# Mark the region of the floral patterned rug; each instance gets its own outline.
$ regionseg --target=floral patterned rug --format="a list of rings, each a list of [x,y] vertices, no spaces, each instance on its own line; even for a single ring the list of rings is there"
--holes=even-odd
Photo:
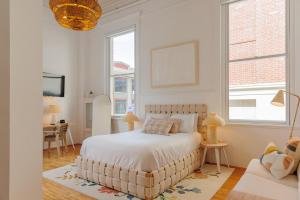
[[[205,168],[201,170],[197,170],[192,174],[188,176],[176,185],[170,188],[164,193],[155,199],[158,200],[208,200],[212,198],[215,193],[219,190],[224,183],[230,176],[235,169],[222,167],[222,173],[220,174],[216,172],[216,165],[205,165]],[[103,186],[78,178],[76,174],[76,165],[68,165],[63,167],[52,170],[47,171],[43,173],[43,177],[60,184],[64,186],[86,195],[94,198],[97,200],[140,200],[132,195],[125,194]]]

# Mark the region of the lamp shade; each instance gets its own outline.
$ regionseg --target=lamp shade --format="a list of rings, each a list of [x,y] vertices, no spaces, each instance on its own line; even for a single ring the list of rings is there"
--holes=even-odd
[[[138,117],[137,116],[132,113],[134,112],[128,112],[124,119],[125,122],[129,123],[133,123],[135,121],[139,121]]]
[[[225,124],[225,122],[223,118],[216,114],[217,113],[211,112],[213,113],[209,113],[208,117],[203,121],[203,125],[211,126],[215,127],[224,126]]]
[[[58,113],[62,112],[61,111],[59,106],[57,105],[49,105],[48,108],[48,113],[54,113],[52,114]]]
[[[102,14],[102,10],[100,5],[98,4],[97,0],[50,0],[49,3],[50,8],[52,11],[55,17],[57,22],[63,27],[75,30],[85,31],[86,30],[90,30],[96,27],[97,23],[100,18]]]
[[[271,103],[272,105],[280,107],[283,107],[285,103],[284,96],[284,92],[283,90],[279,90],[273,99]]]

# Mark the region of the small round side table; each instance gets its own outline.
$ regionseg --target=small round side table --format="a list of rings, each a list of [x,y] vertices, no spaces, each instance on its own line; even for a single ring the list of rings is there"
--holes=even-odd
[[[228,146],[228,143],[220,142],[216,144],[201,143],[201,149],[202,147],[204,151],[202,161],[201,168],[203,168],[204,167],[206,158],[207,150],[212,149],[216,150],[215,151],[215,156],[217,164],[217,170],[220,174],[221,172],[220,160],[221,158],[221,152],[223,152],[226,163],[228,168],[230,167],[226,151],[226,147]]]

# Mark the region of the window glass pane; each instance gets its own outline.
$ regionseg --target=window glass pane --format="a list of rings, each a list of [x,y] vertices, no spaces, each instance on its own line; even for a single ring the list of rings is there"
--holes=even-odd
[[[130,111],[135,112],[134,89],[133,85],[135,77],[134,78],[135,72],[135,35],[134,31],[126,33],[116,36],[110,37],[111,51],[111,68],[110,73],[111,77],[110,86],[110,92],[112,103],[112,115],[122,115],[126,114],[126,112]]]
[[[126,114],[127,110],[127,100],[123,100],[115,99],[114,104],[114,106],[115,114],[119,115]]]
[[[127,90],[127,78],[125,77],[115,77],[114,80],[114,91],[117,92],[125,92],[126,94]]]
[[[229,63],[229,119],[234,120],[238,119],[243,120],[253,120],[286,121],[286,111],[284,106],[282,108],[271,105],[271,101],[279,89],[286,89],[285,66],[285,57],[276,57],[274,58],[261,59]]]
[[[285,86],[286,79],[285,74],[285,57],[277,57],[273,58],[257,59],[248,61],[230,62],[229,65],[229,88],[242,87],[257,87],[265,84],[270,87],[275,84],[282,84]]]
[[[134,72],[135,64],[135,34],[134,32],[131,32],[124,34],[112,38],[112,68],[111,73],[112,75],[119,74],[125,74]]]
[[[285,33],[286,27],[285,16],[286,14],[285,9],[285,0],[245,0],[235,3],[229,4],[229,59],[233,60],[273,55],[278,54],[282,54],[286,52]]]

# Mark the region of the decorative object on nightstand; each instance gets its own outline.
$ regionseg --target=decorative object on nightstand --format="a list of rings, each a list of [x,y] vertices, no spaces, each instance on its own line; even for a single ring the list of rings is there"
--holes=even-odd
[[[216,144],[218,143],[217,136],[217,127],[223,126],[225,125],[225,121],[219,116],[215,113],[213,112],[209,114],[207,118],[203,121],[203,125],[206,126],[207,126],[208,130],[207,131],[207,137],[208,141],[206,141],[210,144]]]
[[[134,123],[135,121],[139,121],[138,117],[134,114],[132,113],[134,112],[128,112],[124,119],[124,121],[128,123],[128,131],[130,131],[134,130]]]
[[[47,110],[48,112],[48,113],[52,114],[52,116],[51,125],[55,125],[57,123],[57,119],[56,118],[57,114],[61,112],[61,110],[59,106],[57,105],[49,105]]]
[[[275,106],[282,107],[285,105],[284,93],[288,94],[289,96],[293,96],[297,98],[297,100],[298,100],[296,109],[294,117],[292,126],[290,131],[289,138],[290,139],[292,138],[295,124],[296,119],[300,103],[300,96],[290,92],[282,90],[279,90],[276,95],[273,99],[271,103],[271,104]]]
[[[230,167],[228,157],[225,149],[228,145],[227,143],[221,142],[216,144],[201,143],[201,149],[202,147],[204,151],[203,154],[202,162],[201,164],[201,168],[203,168],[205,164],[206,156],[208,150],[210,149],[214,149],[215,151],[215,157],[217,166],[217,170],[220,174],[221,172],[221,156],[222,152],[223,152],[227,167],[229,168]]]

